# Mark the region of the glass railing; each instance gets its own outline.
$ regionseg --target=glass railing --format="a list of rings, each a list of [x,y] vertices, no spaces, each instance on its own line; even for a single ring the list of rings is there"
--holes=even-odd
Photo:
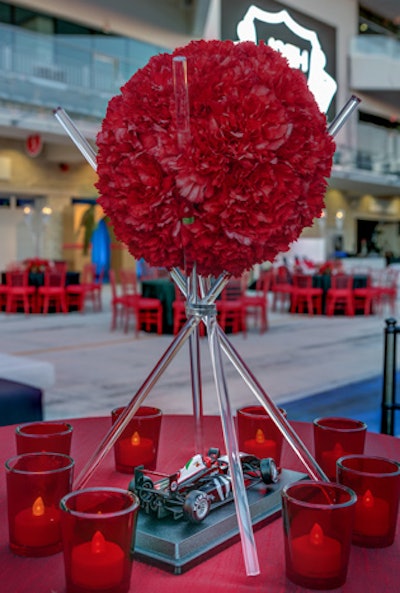
[[[119,92],[120,87],[140,68],[146,64],[151,56],[166,50],[157,46],[139,42],[132,39],[103,36],[61,36],[45,35],[26,31],[20,28],[0,24],[0,99],[28,105],[52,108],[60,104],[71,112],[103,119],[110,98]]]
[[[0,105],[4,107],[3,114],[14,105],[26,123],[31,118],[47,109],[50,115],[49,119],[54,123],[51,111],[60,104],[68,113],[95,123],[104,118],[108,102],[126,81],[154,55],[168,50],[159,46],[143,43],[133,39],[103,36],[55,36],[38,34],[15,27],[0,24]],[[335,165],[350,170],[361,170],[400,176],[400,158],[380,150],[357,150],[339,145],[335,155]],[[382,36],[358,36],[354,41],[354,46],[365,52],[372,52],[372,48],[378,53],[400,57],[400,43],[393,39]],[[374,145],[372,133],[370,147]]]
[[[351,44],[350,51],[351,55],[361,54],[370,56],[375,55],[380,55],[386,59],[400,59],[400,41],[392,37],[381,35],[359,35],[351,39]]]
[[[378,177],[384,176],[397,177],[400,186],[400,160],[394,156],[382,154],[378,151],[365,149],[357,149],[343,145],[338,145],[335,153],[333,162],[335,167],[349,172],[354,171],[370,172]]]

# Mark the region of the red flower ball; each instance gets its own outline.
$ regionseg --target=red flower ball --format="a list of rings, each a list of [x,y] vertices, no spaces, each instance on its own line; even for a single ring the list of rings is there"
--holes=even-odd
[[[194,41],[173,53],[155,56],[122,87],[121,94],[111,99],[98,138],[98,178],[99,202],[111,220],[116,235],[136,258],[144,258],[151,266],[184,267],[189,271],[196,261],[198,274],[216,275],[225,270],[237,276],[257,263],[272,260],[289,246],[322,210],[327,178],[331,170],[334,142],[328,132],[325,117],[320,111],[302,73],[289,67],[285,58],[264,44],[256,45],[250,42],[235,44],[230,41]],[[187,56],[190,121],[190,140],[181,150],[178,146],[172,66],[173,56]]]

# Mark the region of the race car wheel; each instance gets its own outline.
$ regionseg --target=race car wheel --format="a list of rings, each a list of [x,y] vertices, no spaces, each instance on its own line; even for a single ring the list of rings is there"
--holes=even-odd
[[[152,498],[153,494],[151,491],[153,488],[153,483],[151,479],[145,477],[140,485],[140,489],[137,490],[140,499],[144,502],[149,502]]]
[[[277,483],[279,479],[279,473],[275,462],[273,458],[264,458],[260,460],[260,471],[262,480],[266,484],[270,484]]]
[[[207,496],[204,492],[197,490],[192,491],[186,496],[183,507],[184,516],[191,522],[195,523],[199,523],[205,519],[209,512],[210,508],[210,501]]]

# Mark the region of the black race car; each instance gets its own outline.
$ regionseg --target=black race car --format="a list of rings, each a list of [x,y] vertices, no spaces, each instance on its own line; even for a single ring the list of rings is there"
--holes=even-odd
[[[134,477],[128,488],[138,496],[143,511],[158,518],[172,516],[175,520],[183,517],[194,523],[200,523],[213,508],[233,500],[232,483],[227,455],[221,457],[218,449],[210,449],[206,457],[196,453],[178,472],[169,475],[145,470],[142,466],[135,468]],[[246,488],[261,481],[268,485],[278,482],[279,474],[273,459],[260,459],[252,455],[240,453],[240,458]]]

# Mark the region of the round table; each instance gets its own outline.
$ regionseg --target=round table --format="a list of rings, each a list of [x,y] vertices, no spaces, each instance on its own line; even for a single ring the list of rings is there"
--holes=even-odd
[[[212,593],[292,593],[301,593],[307,590],[291,583],[285,576],[282,521],[280,517],[271,523],[255,531],[261,573],[255,577],[246,577],[240,542],[235,543],[179,576],[134,559],[130,591],[144,593],[159,591],[163,593],[201,593],[209,589]],[[2,593],[63,593],[65,589],[63,558],[61,553],[43,558],[24,558],[13,555],[8,547],[8,525],[7,520],[5,475],[4,468],[0,482],[0,568]],[[398,590],[398,561],[400,550],[400,530],[392,547],[381,549],[369,549],[352,546],[347,582],[340,591],[347,593],[362,593],[393,592]],[[163,416],[157,469],[164,472],[174,472],[194,454],[194,424],[192,416]],[[76,477],[98,444],[111,425],[110,417],[70,419],[74,429],[71,454],[76,463]],[[111,485],[126,487],[130,476],[115,472],[113,455],[111,451],[99,466],[86,486]],[[400,460],[400,440],[386,435],[367,433],[366,453]],[[206,447],[220,447],[224,449],[219,417],[204,417],[204,440]],[[0,448],[3,467],[5,460],[15,454],[15,426],[0,427]],[[289,445],[285,442],[282,457],[282,466],[288,469],[305,471]],[[294,421],[293,426],[306,445],[313,451],[312,424]]]

